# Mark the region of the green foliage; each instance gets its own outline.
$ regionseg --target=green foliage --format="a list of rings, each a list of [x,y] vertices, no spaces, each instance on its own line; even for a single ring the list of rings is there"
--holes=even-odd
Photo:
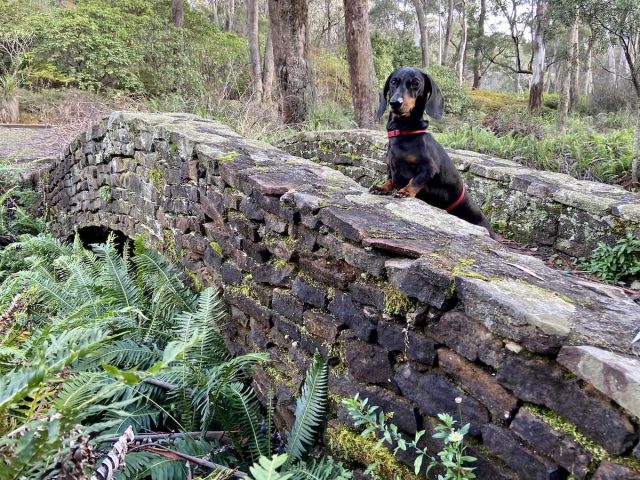
[[[346,399],[342,402],[354,422],[354,426],[363,428],[361,437],[374,436],[378,438],[375,448],[382,448],[385,443],[392,449],[395,456],[401,451],[411,450],[416,456],[414,463],[414,471],[416,475],[423,471],[423,463],[425,458],[431,461],[424,471],[426,477],[432,468],[437,467],[443,472],[437,476],[439,480],[459,480],[477,478],[473,472],[474,468],[465,466],[465,463],[475,462],[476,458],[466,455],[463,440],[469,429],[469,424],[464,425],[461,429],[455,430],[455,421],[449,414],[438,414],[440,422],[435,428],[435,433],[431,436],[443,440],[443,449],[434,457],[420,442],[421,438],[427,433],[423,430],[416,432],[414,440],[407,440],[399,431],[396,425],[389,422],[383,411],[376,406],[368,406],[368,399],[361,400],[358,394],[352,399]],[[371,465],[367,471],[370,473],[375,471],[377,465]]]
[[[277,455],[269,458],[271,448],[265,437],[264,429],[258,428],[256,402],[249,390],[242,392],[238,390],[236,395],[240,398],[245,420],[240,430],[250,433],[248,440],[253,455],[260,453],[259,457],[250,470],[255,480],[260,480],[274,478],[279,479],[308,480],[349,480],[353,475],[339,463],[335,463],[331,457],[309,461],[304,458],[317,440],[326,413],[328,398],[328,367],[320,354],[316,353],[307,372],[301,394],[297,401],[295,415],[295,421],[287,440],[284,455]]]
[[[307,372],[301,395],[297,400],[295,414],[295,422],[288,438],[286,450],[292,462],[301,459],[304,452],[313,444],[315,435],[326,413],[328,397],[328,366],[317,352],[313,358],[312,364]]]
[[[527,101],[521,96],[514,93],[509,93],[486,90],[472,90],[467,92],[470,103],[472,109],[485,113],[489,113],[506,108],[515,108],[525,110],[527,107]]]
[[[375,31],[371,36],[372,49],[374,60],[374,67],[378,84],[381,88],[389,74],[394,70],[402,66],[406,66],[421,67],[421,52],[419,47],[415,45],[412,36],[407,35],[395,37],[389,36]]]
[[[458,81],[456,73],[450,67],[433,65],[428,68],[427,72],[436,82],[440,88],[445,98],[445,112],[456,115],[463,113],[469,107],[469,101],[465,93],[463,88]]]
[[[212,90],[228,98],[236,98],[246,90],[249,80],[247,42],[234,34],[220,32],[199,9],[185,5],[185,26],[181,30],[171,23],[171,2],[147,0],[123,1],[80,0],[71,5],[57,4],[44,8],[25,8],[26,0],[2,0],[10,15],[16,18],[15,25],[0,23],[0,37],[14,31],[26,32],[33,37],[33,44],[26,56],[25,79],[33,86],[51,86],[70,85],[90,90],[116,89],[158,95],[173,93],[200,95]]]
[[[73,445],[93,431],[91,443],[100,448],[101,436],[118,434],[130,426],[141,432],[169,428],[183,431],[206,430],[216,424],[232,398],[232,390],[244,380],[253,365],[266,360],[266,355],[252,354],[231,359],[225,351],[220,335],[222,316],[219,300],[210,288],[196,296],[186,286],[170,263],[138,241],[133,255],[119,255],[112,242],[94,246],[93,251],[84,249],[78,240],[72,245],[62,244],[47,236],[37,236],[11,245],[4,250],[18,257],[25,268],[7,277],[0,287],[0,311],[24,296],[30,308],[13,314],[13,323],[0,342],[0,449],[5,459],[0,468],[2,478],[37,478],[50,478],[60,469],[56,461],[70,454]],[[141,470],[155,478],[180,478],[186,475],[183,464],[154,454],[144,453],[145,461],[138,464],[134,455],[132,465],[144,465]],[[198,445],[182,445],[191,452],[201,449],[199,455],[208,454],[219,447],[215,442]],[[42,435],[43,416],[56,420],[55,429],[48,428],[46,437]],[[144,476],[138,468],[127,470],[132,477]],[[182,446],[177,439],[172,446],[179,450]],[[170,387],[159,388],[154,381]]]
[[[594,249],[591,257],[588,262],[583,263],[583,268],[588,271],[593,273],[601,279],[609,283],[616,283],[622,280],[629,280],[635,278],[640,271],[640,240],[632,233],[628,233],[625,237],[620,239],[615,245],[610,246],[602,242]]]
[[[488,128],[472,125],[464,125],[453,131],[436,134],[436,139],[446,147],[471,150],[517,161],[523,165],[539,169],[565,173],[578,178],[613,183],[621,180],[631,173],[633,129],[613,130],[601,132],[592,131],[579,125],[561,134],[547,132],[540,140],[533,135],[517,135],[511,132],[499,136]]]

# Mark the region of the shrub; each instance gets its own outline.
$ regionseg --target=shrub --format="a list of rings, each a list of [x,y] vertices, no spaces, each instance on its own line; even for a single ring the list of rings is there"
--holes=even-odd
[[[469,101],[465,93],[463,88],[458,81],[456,73],[449,67],[434,65],[428,68],[428,72],[440,87],[445,99],[445,112],[451,114],[459,115],[469,106]]]
[[[613,246],[600,242],[593,252],[590,260],[582,265],[586,270],[593,273],[601,279],[609,283],[616,283],[622,280],[629,280],[640,274],[640,241],[633,233],[628,233],[625,237],[621,239]]]
[[[511,134],[515,136],[524,136],[531,135],[540,140],[544,135],[545,129],[540,120],[527,112],[511,108],[504,108],[504,109],[491,112],[486,115],[483,120],[483,125],[497,135],[504,135]]]
[[[482,112],[488,113],[502,109],[506,107],[522,109],[523,110],[527,108],[527,101],[519,95],[514,93],[509,93],[486,90],[472,90],[467,92],[467,95],[471,106],[474,110],[478,110]]]
[[[316,95],[318,103],[331,102],[347,105],[351,105],[351,99],[349,69],[348,63],[343,52],[330,52],[322,50],[312,57],[314,78],[315,76]]]

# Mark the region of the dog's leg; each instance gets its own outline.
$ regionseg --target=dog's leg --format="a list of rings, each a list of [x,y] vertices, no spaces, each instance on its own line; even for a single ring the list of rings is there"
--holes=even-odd
[[[398,190],[395,195],[397,197],[415,197],[428,183],[434,177],[434,167],[433,169],[429,163],[421,168],[418,174],[410,180],[406,186]]]
[[[383,184],[379,185],[372,186],[369,190],[370,193],[378,195],[389,195],[393,191],[394,187],[393,180],[389,177]]]
[[[405,197],[415,197],[418,193],[423,187],[416,187],[413,180],[417,177],[412,178],[407,185],[401,189],[398,190],[395,194],[395,196],[400,198]]]

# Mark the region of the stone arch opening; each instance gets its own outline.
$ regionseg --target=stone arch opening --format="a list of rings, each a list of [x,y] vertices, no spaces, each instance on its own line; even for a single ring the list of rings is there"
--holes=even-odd
[[[120,254],[124,251],[125,245],[129,244],[129,248],[133,248],[133,241],[125,234],[121,231],[102,226],[86,226],[88,227],[79,228],[77,232],[84,247],[89,249],[92,244],[105,243],[111,234],[114,236],[116,248]],[[73,241],[75,234],[68,236],[68,241]]]

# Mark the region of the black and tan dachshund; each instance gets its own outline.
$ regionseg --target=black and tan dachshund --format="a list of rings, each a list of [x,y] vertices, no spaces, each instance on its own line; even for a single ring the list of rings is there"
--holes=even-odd
[[[471,223],[485,227],[493,237],[491,225],[478,206],[467,192],[463,179],[444,149],[427,130],[428,123],[422,118],[425,112],[435,120],[442,118],[444,111],[444,98],[435,81],[428,75],[416,68],[403,67],[390,74],[380,95],[380,105],[377,114],[378,121],[387,109],[387,100],[391,108],[387,124],[388,138],[387,163],[388,177],[384,184],[371,187],[370,192],[375,194],[386,195],[393,193],[399,197],[415,197]]]

